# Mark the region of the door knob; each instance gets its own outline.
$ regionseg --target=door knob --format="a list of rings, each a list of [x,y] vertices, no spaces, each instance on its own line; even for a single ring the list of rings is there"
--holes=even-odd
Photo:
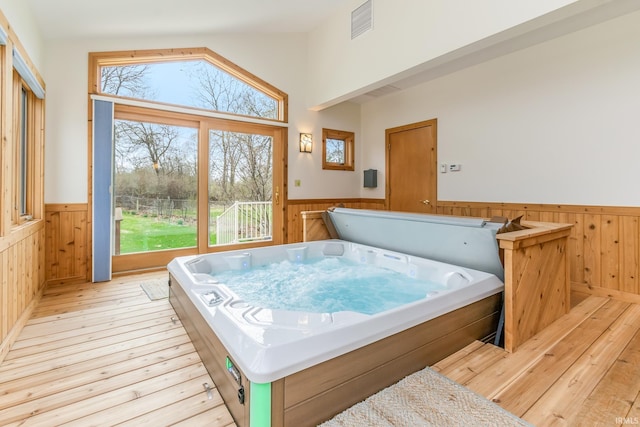
[[[430,201],[426,199],[424,200],[422,200],[421,203],[425,205],[429,205],[430,203]]]

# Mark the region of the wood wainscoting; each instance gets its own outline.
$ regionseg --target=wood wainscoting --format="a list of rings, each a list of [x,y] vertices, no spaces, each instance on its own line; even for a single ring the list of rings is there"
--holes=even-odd
[[[89,239],[88,214],[88,204],[45,204],[46,238],[46,278],[48,284],[84,283],[90,281],[89,272],[89,265],[90,249],[88,245]]]
[[[438,214],[481,217],[503,216],[511,219],[523,215],[525,220],[566,223],[573,224],[568,244],[568,251],[570,270],[570,279],[574,289],[598,295],[610,295],[640,302],[640,273],[640,207],[620,207],[568,205],[499,203],[465,202],[457,201],[438,201]]]
[[[44,220],[35,220],[14,229],[6,236],[0,237],[0,362],[3,360],[39,300],[45,284],[44,252],[45,244],[45,231]]]
[[[592,294],[628,297],[633,295],[638,296],[636,303],[640,301],[640,207],[607,207],[603,206],[495,203],[452,201],[437,201],[437,214],[483,217],[504,216],[511,219],[521,215],[528,221],[556,222],[573,224],[568,244],[570,279],[574,286]],[[88,209],[87,204],[50,204],[45,206],[47,226],[46,253],[46,276],[48,283],[63,283],[88,281],[89,262]],[[303,241],[303,228],[301,212],[322,210],[339,205],[351,208],[386,209],[384,199],[319,199],[287,200],[286,243],[294,243]]]
[[[308,211],[321,211],[333,206],[339,206],[348,208],[371,209],[381,210],[386,208],[385,199],[359,199],[316,199],[294,200],[288,200],[287,205],[287,243],[295,243],[302,242],[304,230],[301,212]]]

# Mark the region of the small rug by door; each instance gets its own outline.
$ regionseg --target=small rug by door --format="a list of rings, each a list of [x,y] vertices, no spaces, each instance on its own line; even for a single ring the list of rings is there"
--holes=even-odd
[[[427,426],[472,426],[476,427],[487,426],[531,426],[529,424],[485,398],[427,367],[409,376],[346,410],[320,425],[322,427],[347,427],[378,426],[382,427]]]
[[[156,279],[143,282],[140,285],[150,300],[157,300],[161,299],[168,298],[169,294],[168,282],[166,278],[161,279]]]

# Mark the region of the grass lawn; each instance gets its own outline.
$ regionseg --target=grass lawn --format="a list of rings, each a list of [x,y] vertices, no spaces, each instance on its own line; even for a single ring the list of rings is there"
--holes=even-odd
[[[147,217],[125,213],[121,222],[120,254],[123,254],[150,251],[191,247],[196,247],[196,225],[182,225],[165,221],[160,221],[153,217]],[[211,238],[215,241],[215,235]]]

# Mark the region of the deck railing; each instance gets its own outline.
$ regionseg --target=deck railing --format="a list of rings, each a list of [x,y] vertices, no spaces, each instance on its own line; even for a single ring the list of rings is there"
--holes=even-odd
[[[216,244],[227,244],[261,240],[267,240],[272,238],[272,202],[236,202],[216,218]]]

